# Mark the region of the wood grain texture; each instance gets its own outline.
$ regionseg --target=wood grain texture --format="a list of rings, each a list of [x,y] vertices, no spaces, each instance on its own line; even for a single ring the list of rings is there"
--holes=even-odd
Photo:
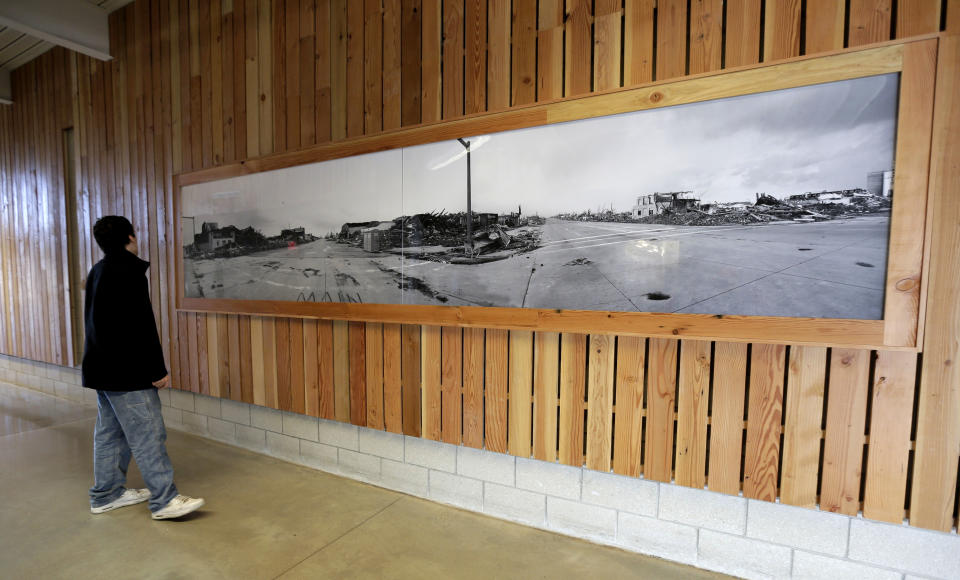
[[[743,479],[743,492],[745,497],[767,501],[775,501],[778,492],[777,479],[780,451],[781,420],[783,399],[785,354],[785,347],[777,345],[753,344],[751,356],[750,387],[748,399],[747,429]]]
[[[333,361],[334,419],[341,422],[350,422],[351,414],[351,390],[350,375],[351,365],[349,327],[348,323],[344,321],[332,321],[332,339]]]
[[[825,348],[795,346],[790,348],[787,384],[787,393],[785,405],[781,494],[781,501],[787,504],[814,508],[817,503],[821,442],[821,426],[823,418],[827,352]]]
[[[656,0],[625,0],[624,5],[623,53],[623,86],[630,86],[653,81],[654,51],[654,13],[656,5]]]
[[[462,341],[463,329],[456,327],[442,327],[441,335],[441,440],[446,443],[459,445],[461,441],[462,431],[463,346]]]
[[[823,472],[821,483],[820,505],[822,510],[855,515],[859,509],[866,412],[870,365],[870,352],[847,349],[833,349],[832,354],[824,447]]]
[[[487,11],[487,0],[465,0],[464,13],[464,114],[471,114],[487,110],[487,54],[488,50]]]
[[[678,341],[667,339],[649,339],[648,383],[644,463],[643,474],[646,479],[664,482],[670,482],[672,478],[674,439],[674,425],[677,378]]]
[[[319,392],[319,417],[327,419],[336,419],[336,375],[335,364],[334,327],[332,321],[318,321],[318,370]]]
[[[593,88],[598,91],[609,90],[621,86],[622,25],[623,9],[621,0],[597,0],[594,5],[593,64]]]
[[[896,24],[895,37],[900,38],[907,38],[918,35],[938,32],[940,28],[942,4],[936,0],[910,0],[897,2]],[[956,12],[957,10],[954,6],[951,11]]]
[[[531,456],[532,448],[532,400],[533,362],[533,333],[528,331],[511,331],[509,336],[508,391],[508,409],[507,450],[512,455],[526,458]]]
[[[845,0],[807,0],[807,17],[805,23],[805,54],[814,54],[843,48],[844,41],[846,8]]]
[[[484,366],[485,334],[483,329],[471,328],[465,328],[463,332],[463,430],[462,441],[464,445],[479,449],[483,447],[484,437]]]
[[[443,103],[441,65],[441,58],[443,46],[442,34],[443,26],[441,15],[441,0],[422,0],[421,35],[421,120],[425,123],[438,121],[442,119]]]
[[[587,433],[586,462],[587,468],[605,472],[611,469],[612,441],[615,358],[616,347],[614,335],[590,335],[587,383],[587,402],[589,407],[587,415]]]
[[[564,7],[563,0],[540,0],[538,9],[537,74],[537,92],[536,97],[538,101],[547,101],[562,98],[564,89]]]
[[[241,400],[246,403],[253,403],[252,355],[251,348],[251,316],[244,316],[239,319],[240,359],[240,372]]]
[[[349,361],[350,419],[351,424],[363,426],[366,422],[366,366],[365,357],[366,353],[365,340],[366,336],[365,329],[365,323],[352,321],[349,325],[349,350],[348,357]]]
[[[563,67],[564,91],[563,96],[569,97],[589,93],[592,89],[592,58],[592,26],[593,22],[592,3],[588,0],[566,0],[566,11],[564,15],[564,54]]]
[[[421,117],[421,28],[422,17],[420,0],[402,0],[402,8],[401,41],[402,45],[401,66],[401,121],[403,126],[419,124]]]
[[[421,419],[422,415],[421,404],[421,330],[419,326],[411,325],[402,325],[401,330],[401,351],[402,414],[403,434],[413,436],[421,436]]]
[[[291,347],[290,343],[291,335],[290,326],[301,321],[279,318],[275,322],[276,368],[277,377],[276,386],[276,405],[279,410],[291,411],[293,406],[291,380]],[[231,393],[234,387],[231,383]]]
[[[442,118],[446,120],[456,118],[464,115],[464,4],[466,0],[443,0],[442,69]]]
[[[849,46],[857,46],[884,41],[890,39],[892,10],[893,0],[849,0],[849,18],[848,41]]]
[[[675,471],[675,480],[677,484],[700,489],[705,486],[707,461],[707,424],[710,395],[711,343],[704,341],[683,341],[681,345],[679,378],[677,392],[677,421]]]
[[[533,389],[534,402],[533,429],[533,456],[537,459],[553,462],[557,460],[557,427],[559,388],[559,352],[560,338],[558,333],[536,333],[534,339],[534,366]]]
[[[740,343],[716,342],[714,352],[714,381],[712,399],[710,446],[707,483],[710,490],[728,494],[739,494],[741,486],[740,474],[744,436],[743,424],[748,345]]]
[[[364,30],[363,75],[364,80],[363,97],[363,134],[371,134],[380,132],[383,127],[383,85],[384,79],[383,60],[383,19],[382,0],[364,0]]]
[[[872,382],[872,394],[870,428],[870,437],[865,478],[863,513],[866,518],[898,524],[903,523],[911,436],[912,414],[916,381],[917,357],[914,353],[904,352],[878,351]]]
[[[264,349],[264,319],[261,317],[253,317],[251,321],[251,364],[252,378],[253,404],[260,406],[266,406],[265,372]]]
[[[433,326],[422,327],[421,342],[422,433],[424,438],[438,441],[442,441],[442,332],[441,327]]]
[[[687,45],[687,29],[686,25],[688,14],[686,0],[658,0],[657,9],[656,80],[668,79],[686,75]]]
[[[383,374],[384,426],[386,430],[394,433],[403,434],[402,367],[402,355],[401,326],[396,324],[384,324],[383,329]]]
[[[537,67],[538,45],[537,5],[532,2],[512,2],[512,31],[508,28],[505,32],[500,30],[503,6],[511,4],[505,0],[496,0],[491,8],[491,24],[490,85],[490,98],[488,105],[491,112],[499,108],[503,83],[509,87],[510,104],[515,106],[535,102],[537,91]],[[505,84],[499,74],[501,64],[500,47],[506,34],[512,34],[512,55],[508,60],[511,67],[510,77]]]
[[[695,74],[717,70],[721,68],[722,61],[723,33],[723,0],[691,0],[689,18],[690,23],[689,38],[689,74]]]
[[[620,336],[617,341],[616,384],[613,459],[613,471],[618,474],[636,477],[640,475],[642,468],[642,448],[644,409],[644,389],[646,340],[636,337]]]
[[[384,338],[383,325],[378,323],[366,323],[365,328],[366,333],[365,342],[366,351],[365,356],[366,367],[365,371],[366,385],[366,418],[365,427],[380,430],[384,430]]]
[[[534,18],[523,23],[518,21],[514,24],[517,30],[519,44],[516,48],[518,60],[515,68],[511,71],[511,0],[492,0],[488,7],[488,47],[483,56],[487,61],[486,74],[486,110],[494,111],[508,108],[511,103],[511,76],[521,77],[524,73],[516,72],[523,67],[529,68],[530,62],[535,66],[535,52],[531,53],[529,43],[532,38],[535,48],[535,5],[528,3],[517,7],[528,19],[531,14]],[[534,85],[534,74],[528,69],[526,86],[532,89]],[[533,102],[532,97],[526,102]]]
[[[346,137],[356,137],[364,134],[364,107],[365,103],[364,90],[364,36],[365,24],[364,17],[365,1],[353,0],[346,3],[346,121]]]
[[[507,453],[507,401],[509,377],[508,372],[509,350],[509,336],[506,330],[492,329],[485,332],[485,412],[484,421],[485,449],[500,453]]]
[[[765,0],[763,59],[764,63],[797,56],[801,53],[800,39],[801,23],[801,0]]]
[[[932,231],[925,324],[921,378],[917,397],[916,442],[911,490],[910,524],[947,532],[955,523],[952,517],[954,507],[958,460],[960,456],[960,363],[960,305],[956,299],[960,291],[960,196],[960,168],[955,161],[960,139],[960,36],[950,35],[941,38],[936,89],[930,178]],[[948,10],[957,11],[954,4]]]
[[[240,330],[240,316],[236,315],[227,315],[228,332],[229,372],[229,394],[231,400],[238,401],[243,401],[242,378],[241,337]],[[289,389],[289,378],[284,382],[284,386],[287,390],[283,392],[286,395]],[[288,356],[288,351],[283,352]]]
[[[320,417],[320,385],[319,342],[318,321],[313,319],[304,319],[302,324],[303,328],[304,404],[304,414],[314,417]]]

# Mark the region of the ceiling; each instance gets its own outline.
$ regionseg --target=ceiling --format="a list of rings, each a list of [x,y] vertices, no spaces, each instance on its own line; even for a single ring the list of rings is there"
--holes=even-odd
[[[0,70],[11,71],[39,56],[54,46],[53,43],[36,38],[0,24]],[[133,0],[70,0],[77,2],[88,2],[104,9],[109,13],[131,2]]]

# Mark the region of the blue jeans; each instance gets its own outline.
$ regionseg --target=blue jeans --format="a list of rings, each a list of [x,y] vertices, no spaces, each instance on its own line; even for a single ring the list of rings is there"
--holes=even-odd
[[[119,498],[125,492],[126,476],[131,457],[135,458],[146,485],[152,494],[148,505],[152,512],[159,510],[177,496],[178,492],[173,480],[173,468],[166,451],[166,433],[161,412],[161,405],[156,387],[128,392],[98,391],[98,415],[94,437],[94,470],[95,482],[89,493],[92,507],[101,507]]]

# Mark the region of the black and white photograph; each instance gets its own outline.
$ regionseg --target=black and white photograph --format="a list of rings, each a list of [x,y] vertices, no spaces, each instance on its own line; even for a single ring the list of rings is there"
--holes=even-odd
[[[889,74],[443,141],[186,186],[180,192],[185,294],[189,298],[407,304],[862,319],[882,320],[893,185],[899,74]]]

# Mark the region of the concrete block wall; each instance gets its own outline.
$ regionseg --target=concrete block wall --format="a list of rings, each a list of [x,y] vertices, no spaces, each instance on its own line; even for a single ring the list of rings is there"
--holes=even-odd
[[[181,430],[364,482],[519,523],[704,568],[748,578],[869,578],[873,579],[960,578],[960,536],[766,502],[500,454],[358,427],[170,389],[160,391],[167,428]],[[94,403],[93,391],[80,388],[77,371],[0,355],[0,381],[87,403]]]

